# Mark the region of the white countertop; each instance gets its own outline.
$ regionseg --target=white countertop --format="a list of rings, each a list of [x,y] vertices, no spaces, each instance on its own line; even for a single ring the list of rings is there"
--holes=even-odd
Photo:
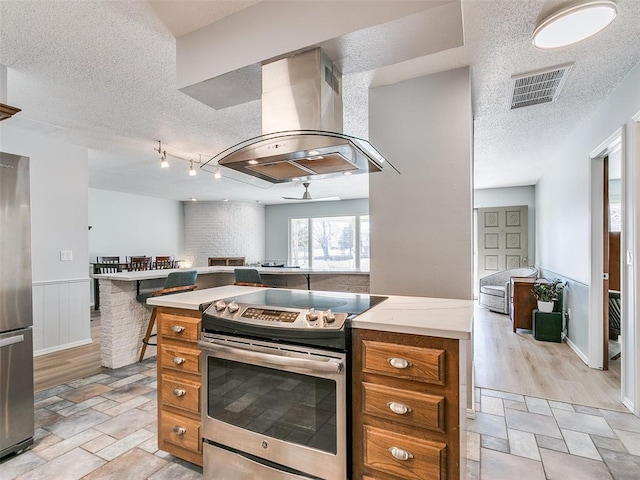
[[[147,304],[157,306],[186,309],[191,310],[198,310],[202,304],[210,303],[218,299],[249,293],[263,289],[263,287],[253,287],[229,285],[207,289],[197,290],[189,292],[147,298]]]
[[[369,275],[369,271],[357,270],[335,270],[286,267],[282,268],[278,267],[257,267],[247,266],[243,267],[223,266],[203,266],[198,267],[179,269],[168,269],[126,272],[97,274],[92,275],[93,278],[126,281],[135,281],[165,278],[169,273],[174,272],[191,270],[195,270],[200,274],[227,273],[233,274],[236,268],[255,268],[260,274],[301,275],[305,275],[309,274],[318,275]]]
[[[360,315],[352,321],[352,327],[359,328],[448,338],[461,339],[471,339],[473,312],[473,301],[465,300],[399,296],[393,296]],[[212,302],[218,299],[259,290],[262,287],[246,287],[230,285],[184,293],[163,296],[147,299],[149,305],[196,310],[203,304]]]

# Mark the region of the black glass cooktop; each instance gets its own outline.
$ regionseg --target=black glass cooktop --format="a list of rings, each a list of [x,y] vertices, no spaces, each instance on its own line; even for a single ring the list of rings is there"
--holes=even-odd
[[[274,307],[308,309],[325,310],[330,309],[334,312],[346,313],[352,315],[358,315],[387,299],[387,297],[364,294],[309,291],[301,290],[271,289],[265,289],[256,292],[230,297],[223,300],[227,303],[234,301],[240,304],[255,305],[267,307]]]

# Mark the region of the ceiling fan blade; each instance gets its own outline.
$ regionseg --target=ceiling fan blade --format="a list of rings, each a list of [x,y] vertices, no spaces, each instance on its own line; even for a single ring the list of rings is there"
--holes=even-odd
[[[298,197],[280,197],[286,200],[300,201],[307,202],[328,201],[335,201],[340,200],[340,197],[336,196],[331,197],[311,198],[306,199]]]

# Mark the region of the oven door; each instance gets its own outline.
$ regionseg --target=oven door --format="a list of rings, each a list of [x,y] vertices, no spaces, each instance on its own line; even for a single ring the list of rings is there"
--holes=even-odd
[[[239,467],[237,478],[260,478],[261,469],[252,470],[251,463],[262,461],[271,468],[282,466],[282,478],[347,479],[346,372],[346,354],[203,333],[203,339],[199,343],[202,349],[202,373],[203,437],[214,444],[254,458],[245,462],[238,458]],[[228,479],[228,473],[216,477],[216,465],[208,466],[205,454],[205,479]],[[246,477],[248,470],[253,474]],[[286,476],[285,471],[294,477]]]

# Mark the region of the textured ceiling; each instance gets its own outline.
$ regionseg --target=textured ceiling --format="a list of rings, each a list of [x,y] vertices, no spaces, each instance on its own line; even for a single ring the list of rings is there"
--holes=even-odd
[[[7,102],[23,110],[5,124],[35,130],[50,137],[90,148],[90,187],[182,200],[194,197],[203,200],[229,199],[281,203],[280,197],[302,195],[302,185],[286,185],[263,189],[229,178],[214,181],[211,175],[187,176],[188,164],[170,155],[198,160],[201,153],[203,160],[242,140],[260,133],[260,101],[255,101],[217,111],[176,90],[176,38],[256,3],[251,1],[167,1],[155,2],[77,1],[69,2],[0,0],[0,64],[7,66],[8,85]],[[367,137],[367,88],[466,65],[471,66],[474,119],[475,188],[534,184],[547,167],[557,149],[583,121],[589,118],[640,58],[640,0],[617,0],[619,16],[608,29],[578,45],[552,51],[536,50],[531,44],[531,34],[540,16],[558,3],[540,0],[462,0],[465,46],[368,71],[343,77],[345,133]],[[575,61],[558,102],[510,111],[509,106],[510,76]],[[310,190],[314,197],[337,195],[347,199],[367,196],[367,176],[354,177],[313,183]],[[162,140],[172,166],[161,171],[156,152],[157,140]]]

